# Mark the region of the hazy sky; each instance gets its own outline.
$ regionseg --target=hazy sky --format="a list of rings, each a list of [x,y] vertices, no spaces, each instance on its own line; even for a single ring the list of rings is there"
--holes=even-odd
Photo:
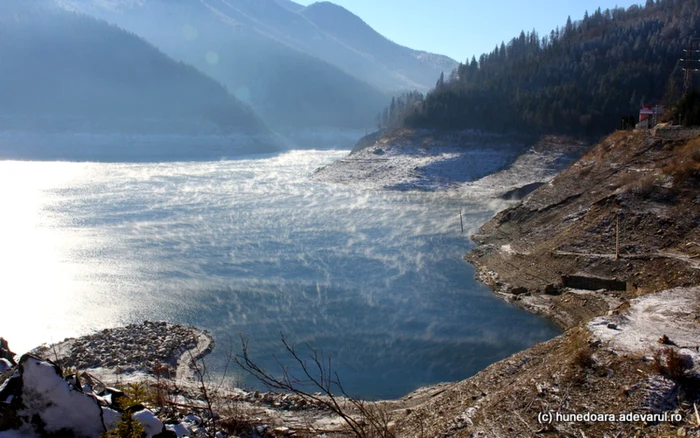
[[[490,51],[502,41],[507,42],[522,31],[536,29],[542,37],[557,26],[564,26],[568,15],[574,20],[580,20],[587,9],[590,13],[599,7],[603,10],[617,6],[626,8],[634,4],[643,4],[644,0],[486,0],[331,0],[359,16],[377,31],[395,42],[409,47],[448,55],[459,61]],[[295,0],[299,3],[307,5],[315,2],[307,0]]]

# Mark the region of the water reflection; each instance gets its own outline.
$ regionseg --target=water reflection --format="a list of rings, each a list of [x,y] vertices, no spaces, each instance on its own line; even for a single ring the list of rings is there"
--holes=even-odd
[[[459,208],[464,208],[466,231],[473,231],[493,213],[488,204],[468,203],[458,194],[370,192],[309,181],[312,170],[345,154],[341,152],[302,151],[262,159],[210,162],[149,164],[0,162],[1,199],[5,212],[0,220],[0,263],[6,273],[0,279],[9,311],[0,321],[0,331],[19,352],[37,344],[129,322],[160,319],[195,324],[213,330],[220,347],[211,358],[214,368],[222,368],[228,339],[235,345],[239,331],[251,339],[251,352],[264,366],[274,366],[271,355],[280,351],[280,332],[295,343],[307,343],[331,356],[349,391],[367,397],[395,397],[424,384],[464,378],[494,361],[556,334],[555,328],[500,301],[473,279],[473,271],[461,258],[470,244],[459,232]]]

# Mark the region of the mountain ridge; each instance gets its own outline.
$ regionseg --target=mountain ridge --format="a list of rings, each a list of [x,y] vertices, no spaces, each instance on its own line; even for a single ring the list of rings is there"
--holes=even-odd
[[[311,128],[367,129],[374,125],[374,115],[390,98],[389,89],[425,87],[433,84],[439,74],[438,67],[457,64],[448,58],[404,48],[386,40],[385,44],[403,53],[399,58],[410,60],[411,69],[427,71],[420,81],[412,80],[409,73],[379,63],[380,56],[370,56],[356,49],[306,17],[303,11],[314,10],[286,0],[268,0],[261,2],[209,0],[191,0],[174,3],[157,0],[140,1],[114,0],[106,4],[88,0],[54,0],[61,7],[87,13],[117,25],[144,38],[172,57],[190,64],[226,85],[236,96],[250,104],[273,128],[282,133]],[[339,6],[344,20],[356,16]],[[154,19],[161,23],[157,28],[150,24]],[[368,26],[365,31],[374,32]]]
[[[227,92],[223,86],[192,67],[171,59],[143,39],[94,18],[46,6],[47,2],[27,4],[9,0],[0,5],[0,30],[6,38],[0,38],[0,77],[0,128],[3,132],[67,134],[80,133],[135,135],[199,135],[216,136],[219,142],[229,135],[255,143],[260,140],[260,151],[276,150],[274,135],[253,111]],[[3,134],[3,143],[16,141],[17,135]]]

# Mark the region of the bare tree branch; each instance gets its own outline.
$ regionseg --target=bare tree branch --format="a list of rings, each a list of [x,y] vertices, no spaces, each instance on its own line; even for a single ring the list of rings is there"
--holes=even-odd
[[[241,354],[235,356],[234,360],[240,368],[247,372],[264,385],[271,388],[295,394],[308,401],[312,401],[324,406],[340,417],[346,424],[354,436],[361,438],[377,437],[388,438],[395,437],[388,427],[389,417],[387,412],[348,395],[343,386],[337,373],[333,371],[331,356],[323,358],[316,349],[307,344],[306,346],[310,352],[308,358],[303,358],[281,333],[281,341],[288,355],[298,366],[301,374],[297,376],[273,354],[273,358],[280,368],[281,373],[279,377],[263,369],[250,358],[249,351],[249,340],[239,333],[242,347]],[[348,402],[359,415],[359,420],[351,413],[347,406]],[[304,388],[311,387],[315,392]]]

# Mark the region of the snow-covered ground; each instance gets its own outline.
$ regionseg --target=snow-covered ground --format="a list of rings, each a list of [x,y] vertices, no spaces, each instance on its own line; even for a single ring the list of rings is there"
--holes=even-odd
[[[652,357],[659,350],[674,344],[680,353],[691,358],[695,372],[700,372],[700,290],[700,286],[689,288],[677,288],[641,297],[631,301],[629,310],[619,315],[603,316],[594,319],[588,323],[588,327],[594,337],[600,340],[611,350],[625,354],[639,354]],[[664,336],[669,339],[666,345],[659,340]]]
[[[386,149],[379,146],[370,147],[354,153],[339,161],[316,171],[316,178],[327,182],[359,185],[367,188],[401,190],[441,190],[459,187],[462,183],[482,177],[502,169],[515,159],[515,152],[511,152],[506,149],[473,148],[468,150],[459,146],[434,146],[427,148],[409,144],[400,146],[394,145]]]
[[[523,146],[505,137],[500,141],[489,136],[485,142],[483,137],[475,134],[474,139],[465,143],[463,139],[452,145],[445,141],[424,146],[417,141],[385,143],[380,141],[371,146],[356,151],[344,158],[316,171],[315,179],[333,183],[350,184],[372,189],[409,190],[459,190],[476,198],[494,198],[530,184],[547,182],[570,163],[578,153],[579,149],[533,147],[523,152]]]
[[[461,190],[475,197],[482,198],[492,198],[500,196],[512,190],[526,186],[530,184],[547,182],[574,160],[575,154],[567,154],[560,150],[544,151],[529,149],[506,168],[497,172],[473,181],[466,182],[460,186]]]

